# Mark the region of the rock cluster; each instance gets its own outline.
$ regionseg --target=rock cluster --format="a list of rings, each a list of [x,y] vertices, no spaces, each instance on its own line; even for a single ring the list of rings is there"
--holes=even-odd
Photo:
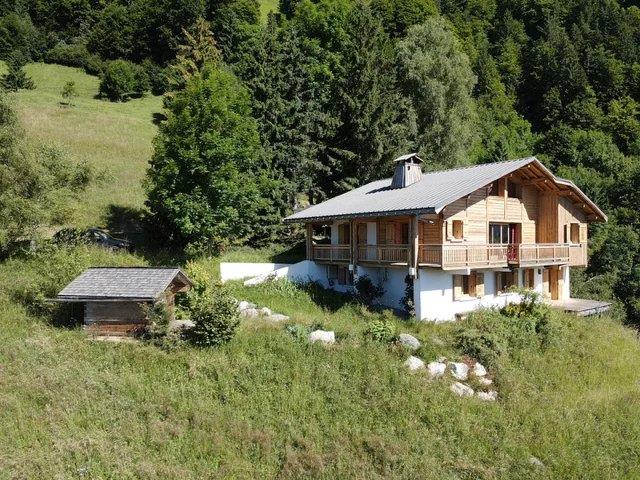
[[[425,365],[424,361],[418,357],[412,355],[406,360],[404,364],[409,370],[414,371],[426,369],[429,378],[433,379],[443,377],[448,371],[455,381],[451,384],[450,389],[453,393],[461,397],[467,397],[474,396],[479,399],[485,401],[496,401],[498,396],[497,390],[484,390],[483,387],[489,387],[493,383],[491,379],[487,377],[488,372],[484,366],[479,362],[467,359],[463,362],[447,362],[446,358],[442,357]],[[471,380],[480,387],[479,391],[475,391],[472,387],[464,382]]]
[[[268,321],[275,322],[280,322],[289,320],[289,317],[285,315],[271,312],[273,311],[267,307],[258,308],[255,304],[243,300],[238,302],[238,310],[240,313],[240,315],[246,318],[262,318]]]

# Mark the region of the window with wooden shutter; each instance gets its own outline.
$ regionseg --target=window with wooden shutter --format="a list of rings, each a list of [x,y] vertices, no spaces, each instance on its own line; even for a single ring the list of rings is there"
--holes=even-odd
[[[535,270],[533,269],[525,269],[523,273],[524,281],[524,287],[529,289],[533,289],[534,287],[534,278]]]
[[[579,223],[571,223],[570,226],[570,241],[575,244],[580,243],[580,227]]]
[[[454,300],[458,300],[470,297],[484,296],[484,275],[474,272],[469,275],[453,275],[454,293]]]
[[[458,239],[463,239],[463,221],[461,220],[453,220],[452,223],[452,230],[453,238]]]
[[[342,245],[345,245],[350,244],[350,224],[348,223],[343,223],[345,224],[340,224],[338,228],[338,243]]]
[[[382,245],[383,245],[387,243],[386,239],[387,231],[387,223],[384,221],[379,221],[377,227],[377,244]]]

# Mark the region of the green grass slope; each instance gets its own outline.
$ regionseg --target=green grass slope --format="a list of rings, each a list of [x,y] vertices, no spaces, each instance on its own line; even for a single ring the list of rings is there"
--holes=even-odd
[[[82,226],[106,224],[110,214],[142,207],[145,197],[141,183],[152,152],[152,140],[157,130],[153,116],[162,110],[161,97],[148,96],[120,103],[115,103],[95,98],[98,92],[99,80],[79,69],[38,63],[27,65],[25,69],[35,82],[36,90],[23,90],[9,95],[31,142],[57,145],[67,151],[78,161],[86,161],[100,170],[106,171],[107,177],[104,181],[91,187],[75,208],[73,223]],[[61,90],[67,81],[74,81],[79,95],[74,102],[76,106],[67,108],[61,106]]]
[[[363,333],[368,320],[377,317],[333,295],[317,297],[283,282],[250,288],[232,284],[234,294],[291,316],[295,323],[320,324],[337,332],[338,344],[328,349],[294,340],[281,325],[268,325],[258,320],[244,320],[235,339],[220,349],[186,348],[169,352],[150,346],[89,342],[81,331],[56,328],[27,314],[19,300],[41,283],[72,276],[86,264],[108,261],[107,253],[83,249],[54,257],[47,265],[37,259],[11,260],[0,265],[0,478],[185,479],[216,478],[420,478],[431,479],[564,478],[598,479],[638,478],[637,460],[640,456],[640,373],[637,368],[640,346],[635,333],[606,318],[587,320],[561,317],[567,331],[564,339],[540,352],[521,350],[493,371],[500,397],[496,404],[458,398],[449,392],[449,381],[427,381],[424,375],[408,373],[402,364],[408,353],[366,340]],[[418,354],[427,359],[457,355],[451,341],[454,325],[397,323],[401,331],[412,332],[425,343]],[[119,255],[110,261],[122,264],[142,262],[132,256]],[[532,455],[544,462],[542,469],[529,463]]]

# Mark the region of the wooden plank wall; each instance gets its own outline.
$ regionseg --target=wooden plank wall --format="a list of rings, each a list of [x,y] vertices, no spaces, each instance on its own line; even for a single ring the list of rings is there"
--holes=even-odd
[[[89,325],[95,323],[109,322],[124,323],[142,323],[146,322],[145,316],[139,304],[132,302],[87,302],[85,305],[85,324]]]
[[[558,197],[555,193],[549,192],[541,192],[538,196],[539,220],[537,226],[537,243],[555,243],[560,241],[561,237],[558,236],[559,232],[558,211]]]
[[[581,243],[587,242],[587,228],[586,215],[579,207],[575,205],[566,197],[561,197],[558,206],[558,241],[563,241],[564,233],[564,224],[570,225],[572,223],[578,223],[580,226],[580,232],[579,239]]]
[[[460,199],[445,208],[443,219],[445,226],[445,241],[454,243],[452,225],[452,220],[462,220],[464,224],[464,238],[467,243],[474,243],[483,244],[489,241],[488,222],[515,223],[522,224],[521,234],[523,243],[536,243],[536,222],[538,218],[538,193],[534,186],[522,186],[522,199],[506,197],[503,189],[502,196],[491,195],[487,196],[487,189],[484,187],[475,191],[466,198]]]

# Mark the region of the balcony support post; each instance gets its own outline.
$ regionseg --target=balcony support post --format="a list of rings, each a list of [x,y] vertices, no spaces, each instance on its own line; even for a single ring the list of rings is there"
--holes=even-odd
[[[409,228],[409,253],[408,257],[409,265],[409,269],[413,268],[413,277],[416,278],[418,277],[418,271],[419,249],[420,251],[419,242],[419,228],[418,215],[412,215]]]
[[[306,226],[306,259],[311,261],[312,259],[313,261],[313,226],[311,223],[307,223]]]
[[[357,270],[357,260],[358,254],[357,250],[358,246],[357,239],[357,224],[355,219],[350,219],[350,259],[349,263],[353,266],[353,273],[355,274]]]

